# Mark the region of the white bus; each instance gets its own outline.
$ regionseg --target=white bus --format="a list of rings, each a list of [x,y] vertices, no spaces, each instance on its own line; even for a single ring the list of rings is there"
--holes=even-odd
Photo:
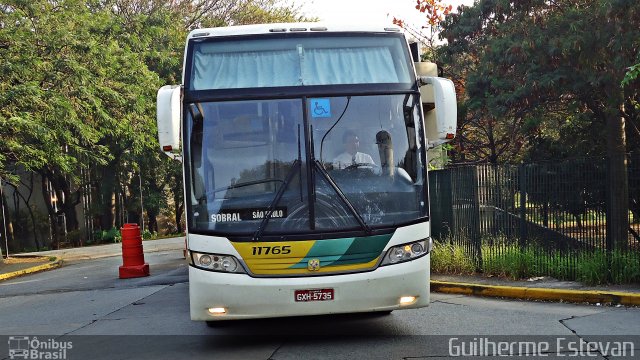
[[[414,66],[415,53],[398,27],[338,26],[315,23],[293,23],[210,28],[192,31],[187,38],[182,85],[161,87],[157,97],[159,142],[164,153],[183,161],[186,208],[191,318],[213,325],[220,320],[361,312],[384,312],[428,306],[431,250],[427,171],[427,147],[453,139],[456,125],[456,102],[453,84],[447,79],[415,75],[429,65]]]

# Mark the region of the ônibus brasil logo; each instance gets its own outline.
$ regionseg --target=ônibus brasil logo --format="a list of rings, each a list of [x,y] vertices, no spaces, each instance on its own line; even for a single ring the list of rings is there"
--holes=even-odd
[[[57,359],[55,360],[67,359],[67,351],[73,348],[71,341],[58,341],[54,339],[39,340],[37,337],[21,336],[10,336],[8,341],[9,357],[11,359]]]

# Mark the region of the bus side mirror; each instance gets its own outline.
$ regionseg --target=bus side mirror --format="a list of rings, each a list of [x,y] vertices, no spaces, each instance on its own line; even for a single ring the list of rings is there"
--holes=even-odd
[[[427,112],[425,108],[425,129],[430,146],[436,146],[451,141],[455,137],[457,124],[457,108],[455,88],[452,80],[436,77],[419,76],[419,86],[431,86],[433,94],[433,109]]]
[[[455,137],[457,125],[457,108],[455,88],[452,81],[438,77],[438,69],[436,64],[429,62],[416,62],[415,67],[423,105],[425,130],[430,148],[450,141]]]
[[[159,89],[157,96],[157,116],[158,138],[161,150],[170,157],[177,160],[181,160],[180,134],[181,116],[182,112],[181,107],[181,103],[182,90],[180,86],[172,85],[167,85]]]

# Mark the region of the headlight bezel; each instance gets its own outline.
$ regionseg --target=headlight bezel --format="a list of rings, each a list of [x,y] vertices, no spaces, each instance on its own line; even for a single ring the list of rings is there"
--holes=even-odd
[[[190,265],[198,269],[215,272],[231,274],[245,274],[247,273],[243,265],[235,256],[226,254],[217,254],[201,252],[189,250],[188,260]],[[229,267],[224,267],[222,262],[230,263],[236,266],[230,266],[233,269],[228,270]]]
[[[433,246],[433,242],[431,237],[427,237],[422,239],[397,245],[390,247],[385,253],[382,261],[380,265],[381,266],[393,265],[415,260],[430,254]],[[422,252],[417,252],[417,248],[418,246],[422,248]]]

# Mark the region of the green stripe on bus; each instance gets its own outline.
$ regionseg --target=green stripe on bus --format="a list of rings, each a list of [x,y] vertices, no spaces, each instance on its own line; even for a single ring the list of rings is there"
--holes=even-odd
[[[348,265],[366,263],[371,261],[378,257],[392,236],[391,233],[386,235],[379,235],[366,237],[348,238],[324,240],[317,240],[303,259],[289,268],[293,269],[306,268],[310,259],[319,259],[321,267],[333,265]]]
[[[381,235],[356,238],[349,248],[341,258],[333,263],[332,265],[346,265],[362,263],[366,263],[371,261],[378,257],[391,238],[392,234],[385,235]]]

